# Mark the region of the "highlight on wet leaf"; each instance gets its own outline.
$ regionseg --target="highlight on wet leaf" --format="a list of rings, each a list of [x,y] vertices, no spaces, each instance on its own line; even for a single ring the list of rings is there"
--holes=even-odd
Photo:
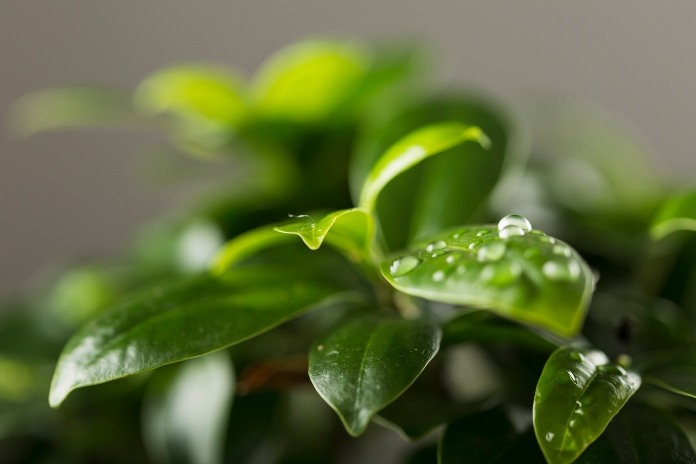
[[[363,184],[360,195],[359,206],[370,211],[374,211],[378,195],[385,186],[395,177],[427,158],[442,152],[467,141],[475,141],[485,148],[490,145],[490,141],[480,128],[452,121],[427,125],[408,134],[392,145],[381,157],[376,163],[368,175]]]
[[[641,385],[641,378],[638,373],[611,362],[603,352],[583,345],[568,345],[557,350],[549,358],[539,379],[534,399],[534,428],[539,443],[546,458],[550,464],[569,464],[579,457],[589,445],[599,437],[612,419]]]
[[[522,323],[533,325],[566,337],[572,337],[579,331],[586,314],[593,290],[593,276],[589,267],[578,253],[568,245],[537,230],[533,230],[526,219],[517,215],[508,215],[496,225],[484,225],[453,229],[415,243],[410,249],[395,255],[381,265],[381,272],[395,288],[407,294],[442,302],[471,306],[490,310],[500,315]]]
[[[660,209],[653,221],[650,232],[653,239],[657,240],[661,239],[674,232],[681,231],[696,231],[696,191],[690,191],[688,192],[679,194],[667,199]]]

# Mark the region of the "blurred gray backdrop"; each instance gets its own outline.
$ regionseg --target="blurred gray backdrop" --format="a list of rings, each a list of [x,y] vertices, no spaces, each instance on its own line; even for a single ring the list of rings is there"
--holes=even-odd
[[[248,74],[275,49],[308,35],[331,35],[365,37],[421,37],[440,48],[444,77],[505,94],[526,91],[544,91],[588,98],[626,116],[650,141],[662,170],[682,179],[696,179],[696,3],[691,0],[650,2],[604,1],[560,2],[556,0],[499,1],[313,0],[121,0],[117,1],[69,0],[0,0],[0,111],[3,117],[10,103],[24,93],[41,87],[74,83],[103,83],[130,87],[154,69],[180,60],[213,61],[232,64]],[[104,255],[121,249],[136,226],[171,204],[173,195],[141,186],[132,179],[133,155],[148,135],[125,132],[72,132],[44,134],[21,141],[10,138],[5,130],[0,131],[0,297],[21,289],[41,267],[68,257]]]

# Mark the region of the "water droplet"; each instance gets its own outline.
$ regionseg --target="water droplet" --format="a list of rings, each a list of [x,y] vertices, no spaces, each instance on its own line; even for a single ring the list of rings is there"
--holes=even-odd
[[[502,258],[506,252],[507,246],[502,242],[498,241],[494,241],[486,244],[480,248],[477,257],[478,261],[496,261]]]
[[[515,262],[508,263],[500,262],[502,263],[489,264],[484,267],[480,273],[480,277],[482,281],[498,286],[508,285],[517,279],[521,273],[521,266]]]
[[[410,272],[418,266],[421,262],[421,260],[413,256],[403,256],[398,258],[394,261],[390,267],[390,272],[393,277],[397,277],[402,276]]]
[[[557,241],[553,238],[545,235],[539,237],[539,240],[546,243],[554,244]]]
[[[576,281],[580,274],[580,268],[578,263],[574,260],[561,261],[557,260],[551,260],[543,264],[542,272],[549,280],[563,282],[569,282]]]
[[[447,256],[446,261],[449,264],[453,264],[453,263],[461,258],[461,255],[460,255],[456,253],[455,254],[451,254]]]
[[[436,282],[440,282],[444,280],[445,278],[445,273],[441,270],[437,270],[432,276],[432,280]]]
[[[505,239],[515,236],[521,236],[525,234],[524,230],[518,226],[514,225],[509,225],[499,231],[499,237]]]
[[[572,352],[567,356],[571,359],[575,361],[581,362],[585,360],[584,355],[578,352]]]
[[[531,230],[532,228],[531,223],[527,219],[520,215],[512,214],[504,217],[499,221],[498,225],[498,229],[501,230],[510,225],[514,225],[526,231]]]
[[[426,248],[427,253],[428,252],[432,252],[434,250],[441,249],[446,247],[446,242],[442,241],[443,240],[439,240],[429,244]]]
[[[324,347],[323,345],[318,345],[317,349],[318,351],[322,351]]]
[[[462,265],[459,265],[456,270],[457,273],[461,275],[463,275],[466,271],[466,266]]]
[[[555,379],[560,383],[566,383],[578,384],[575,375],[569,370],[563,369],[559,369],[555,374]]]
[[[529,248],[525,250],[523,254],[525,258],[531,258],[539,255],[541,253],[540,252],[538,248]]]
[[[535,235],[546,235],[540,230],[533,230],[535,229],[528,231],[528,233]]]
[[[460,237],[460,233],[456,233],[453,235],[453,239],[456,239]]]
[[[586,395],[581,396],[578,401],[578,404],[579,402],[581,406],[588,406],[592,404],[595,400],[594,396],[590,394],[586,394]]]
[[[477,247],[481,242],[482,241],[476,240],[472,242],[471,242],[468,247],[469,249],[473,249]]]
[[[555,244],[553,248],[553,253],[557,255],[568,257],[572,256],[571,255],[571,251],[569,247],[565,245],[561,244]]]
[[[476,236],[480,236],[479,237],[487,234],[489,232],[486,230],[479,230],[476,234]]]
[[[555,434],[549,431],[549,432],[546,433],[545,437],[546,441],[551,442],[553,439],[555,435]]]
[[[601,372],[608,373],[606,374],[621,375],[626,375],[627,371],[623,368],[617,365],[609,364],[605,365],[599,366],[596,368]]]

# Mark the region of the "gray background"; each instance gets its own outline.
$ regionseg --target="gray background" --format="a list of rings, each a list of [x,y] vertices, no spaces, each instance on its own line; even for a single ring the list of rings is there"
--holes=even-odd
[[[72,83],[105,83],[131,87],[153,69],[181,60],[208,60],[232,64],[248,74],[275,49],[307,35],[337,35],[364,37],[408,36],[426,38],[441,49],[445,77],[501,93],[536,90],[586,97],[627,116],[650,141],[663,170],[683,179],[696,177],[695,135],[696,111],[696,1],[640,1],[508,1],[278,0],[273,1],[151,0],[0,0],[0,112],[4,114],[9,104],[21,94],[41,87]],[[39,268],[64,257],[108,254],[120,249],[138,224],[172,204],[172,194],[143,187],[132,180],[133,152],[149,136],[124,132],[71,132],[39,135],[23,141],[13,140],[3,130],[0,136],[0,296],[19,290]]]

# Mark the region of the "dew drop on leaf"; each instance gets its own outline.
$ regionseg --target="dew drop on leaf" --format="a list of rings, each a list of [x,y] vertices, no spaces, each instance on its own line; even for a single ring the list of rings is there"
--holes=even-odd
[[[468,247],[469,249],[473,249],[477,247],[481,242],[478,240],[474,240],[476,241],[471,242]]]
[[[626,375],[626,372],[627,373],[625,369],[617,365],[608,364],[606,365],[598,366],[597,369],[602,372],[609,374],[620,375]]]
[[[461,257],[460,255],[455,253],[456,254],[451,254],[447,256],[446,261],[448,264],[452,264],[456,261],[460,259]]]
[[[504,217],[499,221],[498,225],[498,229],[501,230],[508,226],[513,225],[518,227],[524,230],[524,231],[528,231],[532,229],[531,223],[527,219],[520,215],[515,214],[511,214]]]
[[[390,267],[390,272],[392,276],[397,277],[402,276],[410,272],[418,266],[421,262],[421,260],[413,256],[407,256],[409,255],[397,258]]]
[[[580,274],[580,267],[576,260],[554,260],[556,259],[547,261],[543,266],[542,271],[545,277],[552,281],[565,282],[572,282],[577,280]]]
[[[568,257],[572,256],[571,255],[571,251],[569,247],[565,245],[561,244],[555,244],[553,248],[553,253],[557,255]]]
[[[584,359],[584,355],[578,352],[571,352],[569,355],[568,354],[569,358],[575,361],[582,362]]]
[[[521,236],[525,234],[525,231],[521,227],[514,225],[509,225],[499,231],[499,237],[505,239],[515,236]]]
[[[594,396],[590,394],[586,394],[586,395],[581,396],[578,401],[582,406],[588,406],[592,404],[595,400]]]
[[[442,241],[443,240],[439,240],[432,243],[431,243],[426,247],[426,251],[431,252],[434,250],[441,249],[446,247],[446,242]]]
[[[440,282],[444,280],[445,278],[445,273],[441,270],[437,270],[432,276],[432,280],[436,282]]]
[[[490,261],[496,261],[502,258],[505,253],[507,248],[505,244],[499,241],[495,241],[486,244],[482,247],[479,250],[477,257],[478,260],[483,262]]]
[[[480,277],[482,281],[498,286],[502,286],[507,285],[515,281],[521,273],[521,266],[515,262],[507,263],[503,263],[489,264],[484,267],[481,272]]]

